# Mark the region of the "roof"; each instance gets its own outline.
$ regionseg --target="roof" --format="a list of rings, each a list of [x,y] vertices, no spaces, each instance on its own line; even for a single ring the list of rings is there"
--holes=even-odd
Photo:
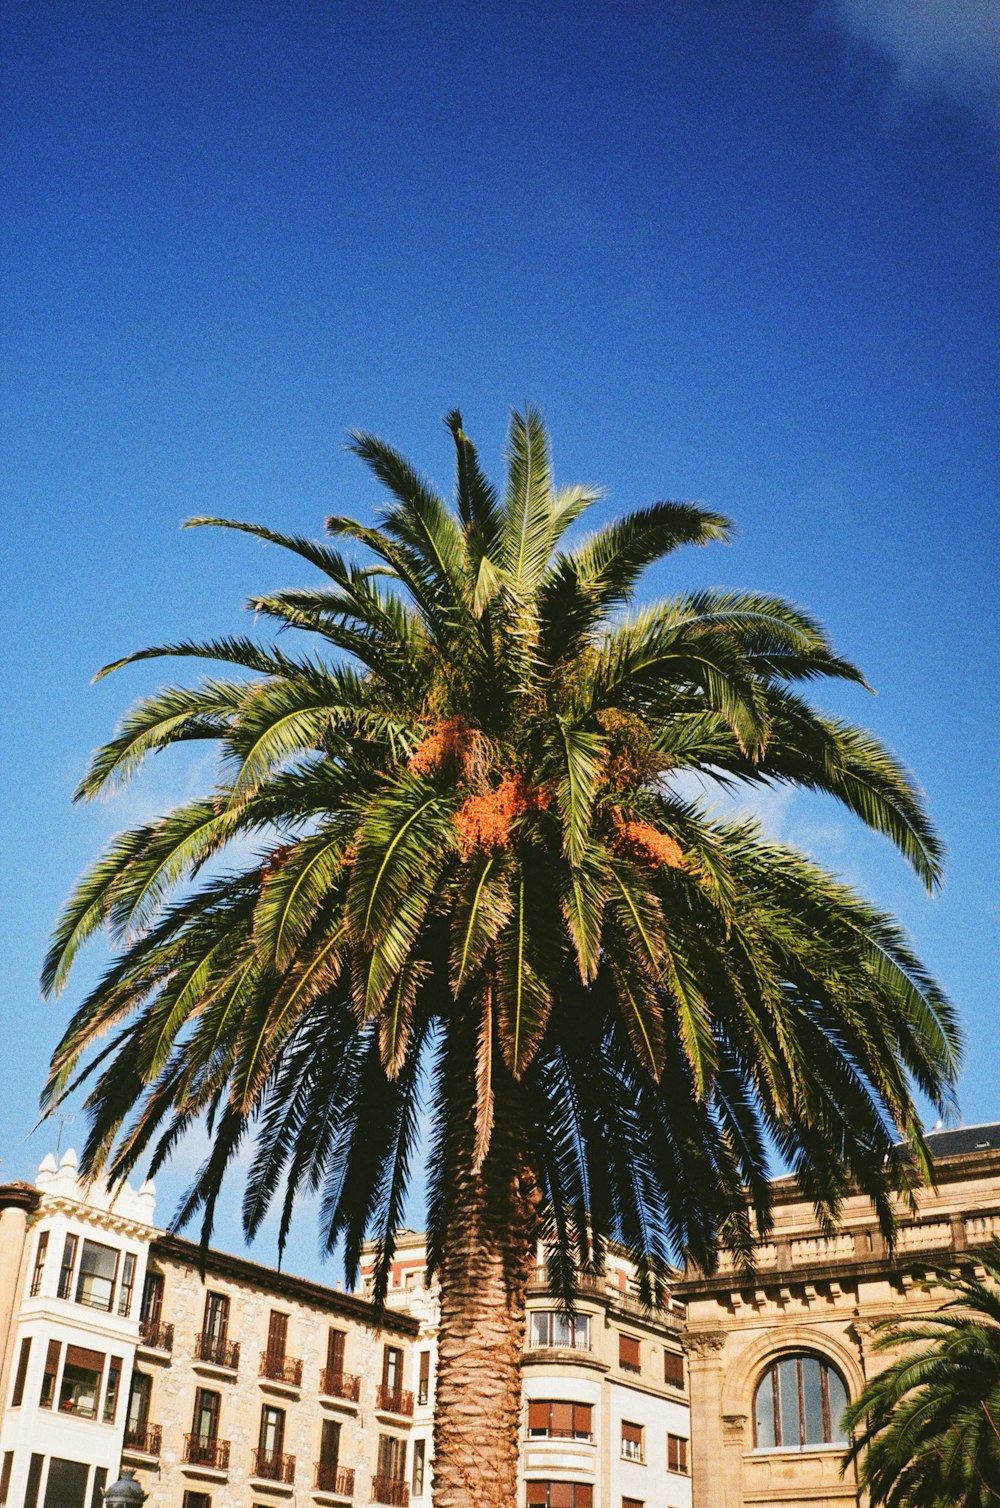
[[[994,1149],[1000,1149],[1000,1123],[986,1123],[979,1125],[934,1131],[926,1134],[926,1140],[934,1159],[950,1157]]]

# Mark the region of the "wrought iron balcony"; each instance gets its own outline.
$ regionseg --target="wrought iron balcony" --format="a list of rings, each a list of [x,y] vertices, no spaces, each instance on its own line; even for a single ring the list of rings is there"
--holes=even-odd
[[[160,1456],[162,1440],[162,1428],[160,1424],[142,1423],[127,1423],[124,1436],[124,1448],[152,1456]]]
[[[185,1440],[184,1463],[222,1471],[229,1469],[230,1459],[230,1441],[193,1434],[187,1434]]]
[[[385,1384],[378,1384],[376,1395],[377,1407],[386,1412],[407,1416],[412,1416],[414,1409],[413,1393],[390,1387]]]
[[[251,1475],[258,1478],[288,1485],[293,1484],[295,1475],[295,1457],[279,1452],[255,1448],[252,1452]]]
[[[372,1500],[378,1503],[390,1505],[394,1508],[408,1508],[409,1498],[409,1489],[405,1480],[377,1475],[372,1477]]]
[[[355,1375],[331,1369],[323,1369],[321,1373],[321,1382],[320,1389],[321,1393],[327,1396],[342,1398],[349,1401],[358,1402],[360,1393],[360,1377]]]
[[[139,1324],[140,1344],[149,1348],[163,1351],[172,1352],[174,1341],[174,1326],[157,1320],[142,1319]]]
[[[303,1365],[302,1360],[264,1351],[260,1357],[259,1377],[301,1388]]]
[[[316,1464],[314,1489],[347,1498],[354,1496],[355,1473],[353,1469],[341,1467],[337,1464],[320,1462]]]
[[[225,1337],[202,1333],[196,1344],[196,1360],[230,1370],[236,1371],[239,1365],[240,1347],[238,1342],[231,1342]]]

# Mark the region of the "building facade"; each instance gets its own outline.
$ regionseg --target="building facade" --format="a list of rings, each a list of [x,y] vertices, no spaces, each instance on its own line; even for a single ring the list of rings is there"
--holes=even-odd
[[[711,1278],[692,1272],[676,1290],[687,1306],[685,1341],[690,1376],[693,1508],[842,1508],[859,1500],[853,1474],[841,1475],[844,1435],[839,1418],[846,1399],[856,1397],[870,1376],[893,1359],[892,1352],[871,1352],[872,1326],[883,1317],[910,1318],[938,1307],[948,1295],[936,1287],[927,1270],[974,1258],[974,1248],[1000,1233],[1000,1125],[933,1133],[928,1139],[934,1158],[937,1187],[921,1191],[916,1214],[900,1211],[901,1228],[894,1253],[887,1251],[867,1199],[847,1199],[839,1232],[830,1238],[819,1232],[811,1206],[788,1178],[775,1184],[774,1225],[768,1242],[759,1248],[755,1277],[749,1282],[725,1259]]]
[[[542,1267],[529,1287],[521,1422],[519,1503],[543,1508],[688,1508],[691,1503],[689,1410],[682,1340],[683,1311],[678,1304],[653,1314],[638,1301],[634,1274],[625,1257],[610,1254],[605,1275],[584,1283],[572,1318],[565,1315],[549,1296]],[[389,1308],[416,1317],[420,1327],[416,1343],[418,1387],[412,1446],[411,1501],[418,1508],[422,1497],[429,1502],[432,1453],[433,1393],[439,1308],[436,1285],[426,1285],[424,1238],[420,1234],[400,1232],[388,1293]],[[363,1282],[371,1284],[371,1255],[362,1270]]]

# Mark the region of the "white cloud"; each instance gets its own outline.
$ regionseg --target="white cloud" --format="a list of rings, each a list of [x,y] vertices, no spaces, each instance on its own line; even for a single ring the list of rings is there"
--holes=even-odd
[[[868,47],[890,65],[899,88],[909,93],[943,96],[973,111],[1000,130],[1000,0],[828,0],[824,8],[852,39]]]

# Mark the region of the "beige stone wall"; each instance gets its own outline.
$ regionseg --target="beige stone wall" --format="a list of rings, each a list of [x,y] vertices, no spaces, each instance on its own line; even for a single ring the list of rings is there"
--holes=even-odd
[[[927,1265],[946,1265],[1000,1230],[1000,1149],[985,1150],[938,1163],[938,1187],[921,1192],[916,1213],[900,1208],[901,1229],[895,1253],[887,1251],[867,1200],[848,1199],[839,1231],[831,1237],[820,1233],[810,1204],[799,1197],[790,1179],[777,1184],[774,1226],[767,1243],[760,1248],[754,1278],[748,1278],[727,1261],[710,1280],[693,1273],[677,1292],[687,1303],[686,1339],[691,1393],[693,1508],[839,1508],[858,1501],[853,1474],[840,1475],[841,1448],[756,1451],[753,1427],[754,1394],[764,1371],[782,1354],[808,1351],[834,1365],[854,1398],[874,1371],[892,1361],[891,1353],[871,1353],[872,1324],[887,1316],[904,1317],[934,1310],[947,1296],[927,1275]]]
[[[195,1264],[155,1255],[150,1268],[164,1273],[163,1321],[174,1326],[173,1350],[169,1358],[141,1350],[137,1368],[153,1377],[150,1421],[163,1427],[160,1462],[143,1467],[136,1456],[127,1457],[150,1496],[148,1508],[180,1508],[185,1489],[210,1493],[214,1508],[257,1501],[304,1500],[312,1489],[324,1417],[342,1423],[340,1465],[356,1471],[355,1499],[368,1502],[380,1433],[409,1436],[410,1421],[378,1412],[375,1388],[381,1380],[383,1347],[387,1342],[404,1350],[404,1388],[411,1388],[415,1378],[413,1348],[416,1326],[388,1319],[383,1333],[358,1318],[330,1292],[329,1301],[297,1299],[285,1282],[280,1289],[268,1281],[268,1270],[245,1264],[245,1277],[234,1276],[234,1260],[221,1271],[209,1267],[203,1281]],[[184,1465],[184,1438],[191,1430],[196,1391],[201,1386],[221,1395],[219,1438],[230,1442],[230,1466],[224,1474]],[[294,1486],[282,1494],[253,1487],[252,1452],[258,1446],[261,1409],[267,1403],[285,1412],[284,1452],[295,1458]],[[225,1293],[230,1298],[229,1340],[240,1342],[240,1356],[237,1374],[198,1362],[195,1354],[202,1330],[207,1292]],[[266,1349],[271,1310],[288,1314],[287,1359],[302,1359],[302,1387],[288,1386],[259,1377],[261,1353]],[[359,1402],[320,1400],[320,1374],[326,1364],[328,1327],[346,1331],[345,1370],[362,1378]]]

